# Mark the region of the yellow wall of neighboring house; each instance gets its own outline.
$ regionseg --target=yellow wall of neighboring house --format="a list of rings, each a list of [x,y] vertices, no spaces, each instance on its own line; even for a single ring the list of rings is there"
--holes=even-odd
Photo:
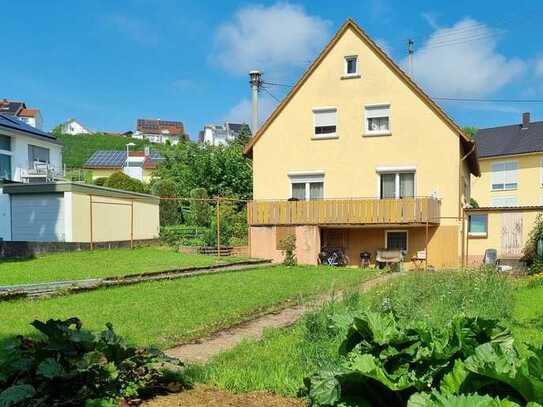
[[[324,198],[379,197],[379,186],[378,167],[416,167],[415,196],[426,196],[434,194],[442,198],[441,215],[445,217],[459,216],[460,141],[457,134],[418,96],[361,39],[352,29],[348,29],[282,111],[271,123],[253,149],[254,200],[289,199],[290,189],[288,174],[294,172],[324,172]],[[365,105],[390,104],[390,136],[365,136]],[[337,107],[337,139],[313,140],[314,124],[313,109],[323,107]],[[350,55],[357,55],[360,77],[343,80],[345,57]],[[458,225],[457,220],[443,219],[441,225]]]
[[[97,178],[108,177],[115,172],[122,171],[121,169],[92,169],[92,179],[93,181],[97,179]],[[143,182],[147,183],[151,180],[153,173],[154,169],[150,169],[146,168],[143,171]]]
[[[105,197],[101,196],[93,196],[92,215],[92,236],[94,242],[116,241],[131,240],[131,199]],[[159,237],[159,203],[150,203],[135,199],[134,203],[133,224],[133,239],[155,239]],[[71,193],[72,233],[72,242],[90,242],[91,218],[90,195],[78,193]]]
[[[488,159],[486,158],[480,159],[481,177],[478,178],[472,177],[471,188],[472,188],[471,195],[478,203],[480,207],[489,207],[493,206],[493,198],[506,197],[515,197],[519,206],[543,205],[542,170],[542,165],[543,153],[537,153],[535,154],[530,154],[510,156],[502,156],[495,158]],[[491,166],[492,164],[505,161],[517,161],[517,181],[518,185],[516,189],[505,191],[492,191],[492,177]]]

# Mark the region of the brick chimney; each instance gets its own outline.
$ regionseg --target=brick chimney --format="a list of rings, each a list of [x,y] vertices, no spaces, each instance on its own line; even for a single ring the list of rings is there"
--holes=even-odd
[[[528,129],[530,122],[530,113],[528,112],[524,112],[522,115],[522,129]]]

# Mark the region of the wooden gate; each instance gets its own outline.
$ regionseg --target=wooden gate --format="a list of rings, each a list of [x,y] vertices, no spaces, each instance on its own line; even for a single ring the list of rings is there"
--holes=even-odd
[[[511,213],[503,213],[502,216],[501,245],[501,256],[510,257],[517,257],[521,255],[523,247],[522,236],[523,223],[522,220],[522,213],[509,212]]]

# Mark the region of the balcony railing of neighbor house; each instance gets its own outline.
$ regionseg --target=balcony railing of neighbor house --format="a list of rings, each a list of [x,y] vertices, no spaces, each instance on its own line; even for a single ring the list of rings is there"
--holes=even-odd
[[[412,197],[414,198],[391,199],[329,199],[305,201],[252,201],[248,203],[248,221],[250,225],[350,225],[373,224],[418,224],[427,223],[438,224],[440,216],[440,200],[432,197]]]
[[[48,182],[58,180],[62,180],[64,177],[64,170],[52,164],[48,163],[39,162],[35,161],[37,162],[28,163],[26,168],[21,169],[21,176],[22,180],[27,182],[38,181],[44,181]]]

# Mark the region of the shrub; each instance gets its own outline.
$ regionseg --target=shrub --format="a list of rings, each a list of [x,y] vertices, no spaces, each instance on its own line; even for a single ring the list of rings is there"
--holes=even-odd
[[[108,177],[104,184],[104,186],[111,188],[141,193],[145,193],[146,191],[145,185],[140,181],[136,179],[132,178],[120,171],[116,171]]]
[[[139,349],[127,346],[123,338],[115,334],[111,325],[98,335],[83,329],[81,321],[75,317],[64,321],[51,319],[46,322],[35,321],[31,324],[45,336],[37,339],[22,337],[17,337],[7,350],[5,358],[0,361],[0,385],[3,390],[0,394],[0,406],[33,406],[37,407],[54,406],[117,406],[119,402],[148,396],[174,388],[181,389],[189,385],[184,375],[181,364],[177,359],[173,359],[154,349]]]
[[[221,245],[228,245],[232,244],[232,238],[234,241],[242,241],[247,239],[247,220],[246,209],[245,207],[241,207],[236,203],[224,200],[220,204],[220,225]],[[217,221],[216,216],[212,216],[211,221],[210,230],[207,239],[207,244],[214,247],[217,243]]]
[[[94,179],[93,183],[98,186],[104,186],[108,178],[109,177],[99,177],[95,179]]]
[[[538,253],[538,247],[539,241],[543,239],[543,214],[539,213],[537,216],[533,227],[530,233],[527,241],[523,250],[523,260],[528,264],[529,268],[529,273],[532,274],[539,273],[543,271],[543,259]]]
[[[168,225],[172,225],[180,223],[181,218],[178,201],[173,200],[164,199],[160,201],[160,226]],[[176,185],[174,181],[170,179],[164,179],[162,180],[157,180],[152,186],[151,190],[152,194],[164,198],[176,198],[177,196]]]
[[[191,199],[190,204],[190,210],[188,218],[188,222],[193,225],[198,226],[207,227],[210,225],[211,217],[213,214],[209,201],[205,201],[209,198],[207,192],[204,188],[196,188],[190,191],[190,197]]]
[[[167,226],[161,227],[160,236],[161,241],[168,245],[173,247],[186,246],[206,246],[206,237],[209,233],[209,229],[186,225],[176,225],[174,226]]]
[[[295,255],[296,243],[296,237],[294,234],[290,234],[280,241],[279,248],[283,251],[284,257],[283,264],[289,266],[293,266],[297,264],[297,260]]]

